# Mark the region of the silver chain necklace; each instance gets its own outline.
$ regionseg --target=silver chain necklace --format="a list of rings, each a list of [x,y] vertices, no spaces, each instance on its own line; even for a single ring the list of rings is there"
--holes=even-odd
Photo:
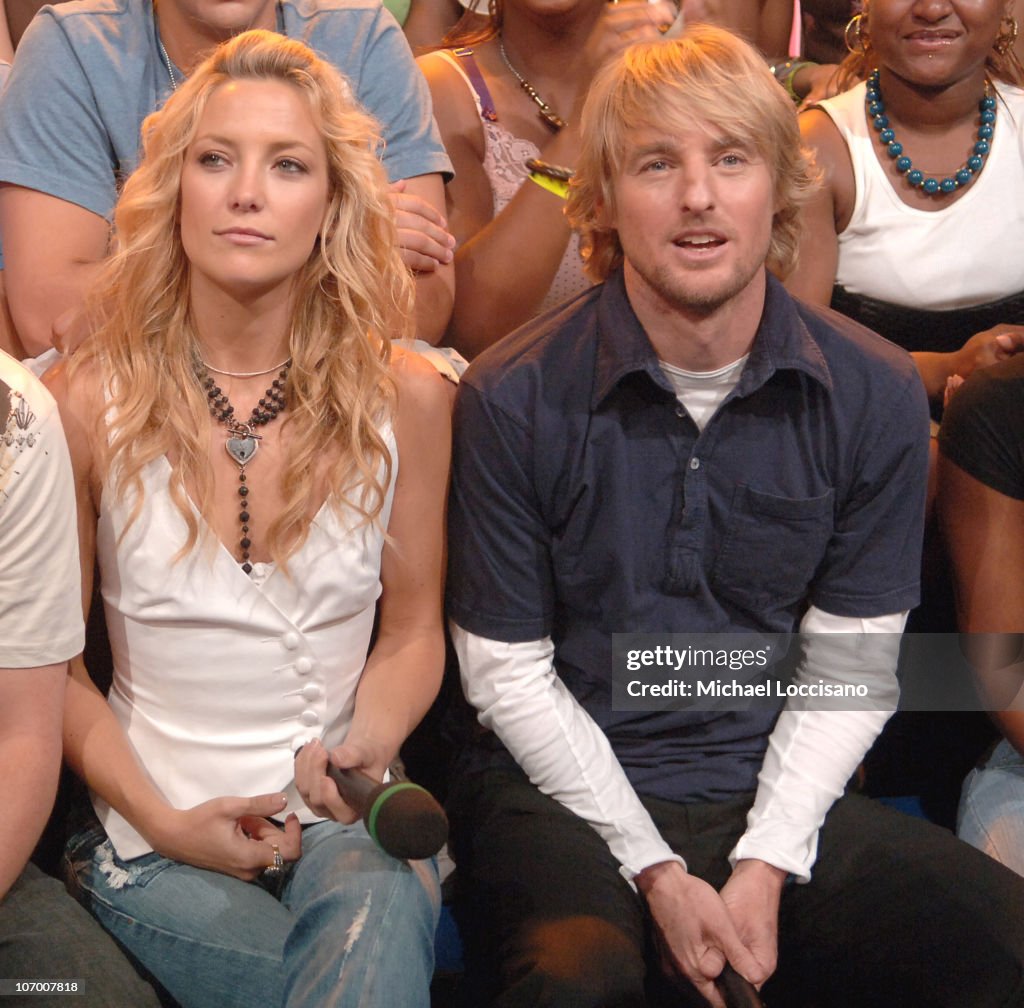
[[[505,64],[525,92],[538,107],[540,116],[545,123],[552,131],[557,132],[567,125],[566,121],[561,118],[539,94],[530,82],[524,78],[509,60],[502,40],[499,35],[498,42],[499,51]]]
[[[176,91],[178,83],[173,67],[172,63],[162,40],[158,34],[157,39],[158,45],[165,67],[168,73],[172,89],[172,91]]]
[[[278,364],[263,370],[252,372],[235,372],[219,369],[209,364],[204,358],[200,358],[201,363],[206,370],[212,373],[233,378],[251,378],[265,375],[275,371],[280,371],[290,362],[291,357]]]

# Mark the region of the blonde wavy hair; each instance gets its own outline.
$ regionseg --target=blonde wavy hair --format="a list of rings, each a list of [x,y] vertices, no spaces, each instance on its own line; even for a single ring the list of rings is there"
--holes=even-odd
[[[865,0],[861,10],[855,17],[861,18],[854,28],[852,19],[847,28],[847,34],[856,38],[862,48],[850,51],[839,66],[836,78],[839,91],[848,90],[867,78],[878,65],[878,60],[871,43],[870,24],[870,0]],[[1012,45],[1002,46],[1002,41],[997,35],[985,60],[985,66],[989,79],[1024,87],[1024,68]],[[1005,5],[1005,15],[999,27],[1002,31],[1006,19],[1012,17],[1013,0]]]
[[[810,153],[802,147],[794,106],[753,48],[727,31],[707,25],[693,25],[677,40],[637,44],[599,72],[588,94],[581,122],[582,144],[565,211],[572,226],[579,230],[588,276],[601,282],[624,261],[617,230],[601,223],[603,207],[614,207],[613,181],[626,154],[629,134],[637,125],[669,130],[690,128],[700,119],[758,150],[774,175],[777,210],[774,216],[767,266],[782,277],[795,266],[800,234],[800,210],[820,183]]]
[[[171,480],[171,496],[188,528],[182,556],[202,537],[185,486],[197,488],[196,507],[205,518],[210,513],[213,479],[208,454],[210,416],[207,399],[193,371],[199,345],[189,305],[190,269],[180,238],[180,186],[184,160],[211,95],[225,82],[240,80],[281,81],[298,89],[307,100],[324,139],[328,168],[328,204],[312,254],[295,278],[288,348],[293,362],[287,380],[287,409],[283,417],[293,444],[280,477],[286,507],[267,527],[268,549],[282,565],[304,541],[310,527],[309,503],[324,473],[317,461],[329,458],[325,477],[336,507],[347,502],[367,523],[377,520],[391,476],[391,455],[378,428],[393,415],[395,389],[389,374],[390,336],[407,335],[412,311],[412,281],[399,256],[396,229],[385,175],[376,153],[381,143],[376,123],[357,107],[346,79],[303,44],[271,32],[255,30],[238,35],[217,48],[159,110],[142,123],[143,152],[139,168],[128,178],[114,213],[114,249],[92,302],[93,334],[73,360],[73,369],[90,362],[110,396],[100,444],[101,462],[119,497],[135,494],[130,522],[137,518],[143,503],[141,473],[144,466],[173,450],[177,460]]]

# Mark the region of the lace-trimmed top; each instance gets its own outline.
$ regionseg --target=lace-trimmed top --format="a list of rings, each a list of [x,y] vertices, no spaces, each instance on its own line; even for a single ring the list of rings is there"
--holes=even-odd
[[[510,201],[529,175],[525,162],[541,155],[534,142],[515,136],[500,124],[490,95],[469,49],[441,50],[439,54],[455,68],[471,93],[482,121],[485,139],[485,153],[483,166],[493,192],[493,213],[495,218]],[[576,295],[591,285],[583,272],[578,236],[573,233],[553,281],[538,310],[538,314]]]

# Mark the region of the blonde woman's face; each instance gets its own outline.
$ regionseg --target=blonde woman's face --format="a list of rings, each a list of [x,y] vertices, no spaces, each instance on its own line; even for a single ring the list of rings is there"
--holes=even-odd
[[[182,173],[180,225],[182,245],[191,265],[193,297],[215,288],[245,300],[279,290],[287,295],[293,276],[308,262],[327,208],[329,184],[325,143],[305,97],[296,87],[280,81],[242,80],[220,85],[209,98],[194,139],[187,150]]]

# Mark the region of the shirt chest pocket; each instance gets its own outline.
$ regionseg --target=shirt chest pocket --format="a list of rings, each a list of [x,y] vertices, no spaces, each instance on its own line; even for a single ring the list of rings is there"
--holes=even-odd
[[[760,610],[769,605],[774,608],[791,606],[807,596],[810,583],[822,559],[833,530],[833,489],[817,497],[803,498],[781,497],[740,484],[735,490],[723,532],[722,544],[712,570],[712,584],[715,594],[747,608]]]

